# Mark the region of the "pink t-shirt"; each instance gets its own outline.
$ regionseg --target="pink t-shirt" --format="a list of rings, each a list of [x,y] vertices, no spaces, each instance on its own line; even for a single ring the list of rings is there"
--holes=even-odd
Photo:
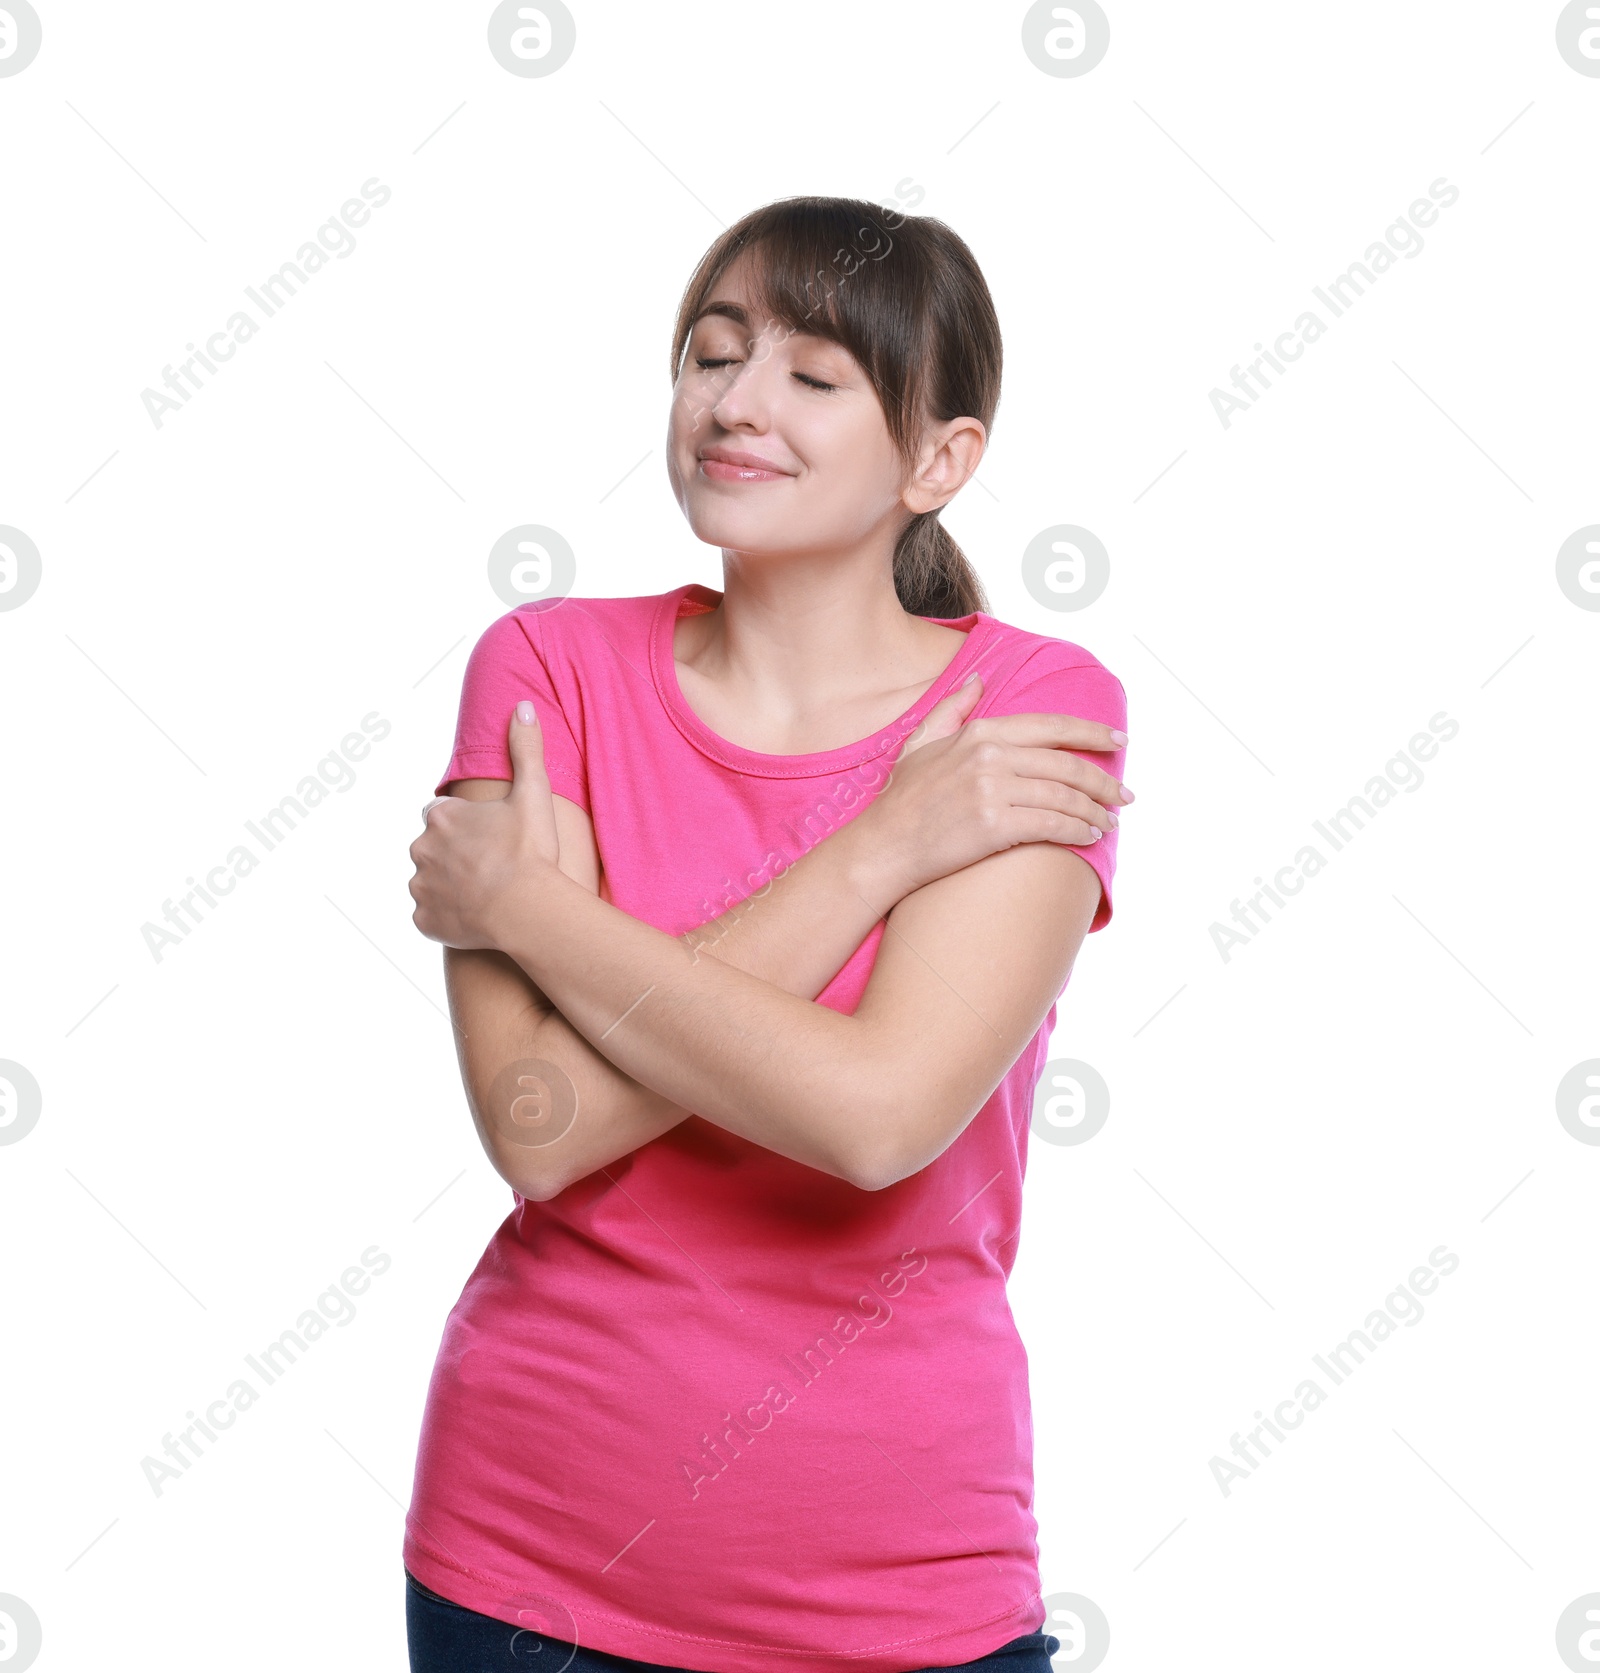
[[[924,1170],[872,1193],[762,1148],[697,1116],[540,1204],[517,1196],[448,1317],[428,1394],[402,1555],[419,1582],[467,1608],[616,1655],[714,1673],[779,1673],[842,1668],[888,1673],[968,1662],[1042,1625],[1027,1362],[1005,1289],[1016,1251],[1032,1104],[1056,1008],[962,1135]],[[610,901],[636,918],[679,936],[750,896],[873,799],[905,738],[930,708],[976,668],[986,679],[979,714],[1059,711],[1126,727],[1123,686],[1087,649],[977,613],[943,623],[968,635],[952,663],[908,712],[863,742],[801,757],[759,754],[719,738],[687,707],[676,676],[672,635],[678,615],[715,607],[721,594],[692,583],[662,595],[522,605],[484,632],[467,665],[454,753],[442,780],[511,777],[506,724],[519,699],[536,705],[552,789],[591,813]],[[817,1000],[848,1015],[861,999],[884,928],[880,921]],[[1093,929],[1110,921],[1116,831],[1077,849],[1103,883]],[[1087,757],[1121,776],[1123,751]]]

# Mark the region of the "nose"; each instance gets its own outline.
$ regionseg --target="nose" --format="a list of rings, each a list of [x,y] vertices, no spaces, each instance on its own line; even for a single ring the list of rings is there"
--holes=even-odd
[[[745,360],[737,366],[721,369],[721,375],[727,379],[711,409],[712,417],[726,430],[743,429],[763,432],[769,423],[772,378],[775,374],[774,341],[766,332],[753,343]]]

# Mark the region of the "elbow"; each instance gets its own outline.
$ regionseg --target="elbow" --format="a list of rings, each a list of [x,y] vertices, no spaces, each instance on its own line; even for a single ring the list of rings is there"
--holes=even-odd
[[[946,1151],[964,1131],[982,1103],[958,1110],[940,1097],[941,1088],[917,1085],[908,1075],[880,1099],[868,1100],[868,1110],[856,1133],[854,1147],[842,1175],[863,1191],[880,1192],[922,1171]],[[907,1111],[915,1112],[915,1121],[907,1120]]]
[[[779,1152],[820,1172],[864,1191],[876,1191],[893,1182],[885,1171],[882,1158],[875,1154],[869,1154],[865,1146],[854,1142],[817,1154],[806,1154],[796,1149]]]
[[[866,1159],[852,1170],[848,1180],[859,1189],[870,1192],[882,1191],[913,1175],[927,1165],[927,1161],[909,1161],[902,1157],[881,1154]]]
[[[487,1147],[490,1161],[501,1178],[520,1196],[531,1201],[543,1203],[557,1197],[581,1176],[581,1170],[574,1171],[570,1156],[564,1165],[558,1165],[555,1152],[563,1147],[558,1145],[532,1146],[508,1143],[502,1139]]]
[[[905,1101],[902,1097],[887,1096],[880,1098],[867,1097],[857,1104],[858,1122],[837,1173],[860,1190],[871,1192],[884,1190],[917,1171],[924,1163],[911,1160],[898,1122],[903,1116]]]
[[[560,1194],[566,1187],[567,1181],[548,1169],[530,1169],[525,1165],[511,1166],[501,1157],[491,1157],[496,1170],[504,1181],[520,1196],[527,1200],[543,1203]]]
[[[856,1170],[849,1177],[849,1182],[860,1190],[868,1192],[880,1191],[897,1182],[900,1175],[894,1175],[888,1170]]]
[[[884,1190],[919,1171],[928,1162],[907,1160],[903,1155],[880,1150],[874,1154],[858,1159],[849,1176],[850,1182],[863,1191],[875,1192]]]
[[[488,1160],[496,1173],[518,1195],[530,1201],[545,1202],[560,1194],[572,1181],[566,1173],[555,1165],[552,1147],[519,1144],[497,1131],[485,1115],[489,1105],[475,1091],[470,1100],[481,1144]]]
[[[484,1144],[486,1155],[495,1172],[508,1187],[524,1199],[539,1202],[548,1201],[564,1188],[565,1182],[556,1178],[551,1171],[528,1166],[525,1158],[508,1156],[498,1146]]]

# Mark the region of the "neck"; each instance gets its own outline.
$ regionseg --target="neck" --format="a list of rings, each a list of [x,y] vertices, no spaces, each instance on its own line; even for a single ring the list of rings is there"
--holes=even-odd
[[[898,602],[887,557],[875,565],[793,555],[760,560],[725,551],[723,597],[717,610],[678,621],[674,647],[684,690],[716,731],[771,753],[805,753],[771,740],[819,737],[844,741],[867,735],[905,709],[936,679],[961,647],[961,632],[908,614]]]

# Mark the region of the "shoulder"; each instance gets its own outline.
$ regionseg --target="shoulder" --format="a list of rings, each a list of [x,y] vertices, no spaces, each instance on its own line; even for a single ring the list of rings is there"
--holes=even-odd
[[[1120,679],[1093,651],[1075,641],[1018,627],[989,616],[984,618],[992,624],[991,651],[977,665],[981,674],[987,661],[994,675],[985,679],[985,700],[979,712],[1018,712],[1014,700],[1029,697],[1078,695],[1125,712],[1126,692]]]
[[[516,607],[494,620],[485,631],[484,637],[522,638],[557,642],[634,624],[647,627],[669,594],[617,598],[575,595],[529,602]]]
[[[473,652],[474,658],[493,662],[526,657],[530,650],[552,667],[558,664],[582,665],[594,650],[608,648],[634,659],[645,649],[659,610],[677,593],[620,597],[570,596],[521,604],[492,621],[480,634]]]

